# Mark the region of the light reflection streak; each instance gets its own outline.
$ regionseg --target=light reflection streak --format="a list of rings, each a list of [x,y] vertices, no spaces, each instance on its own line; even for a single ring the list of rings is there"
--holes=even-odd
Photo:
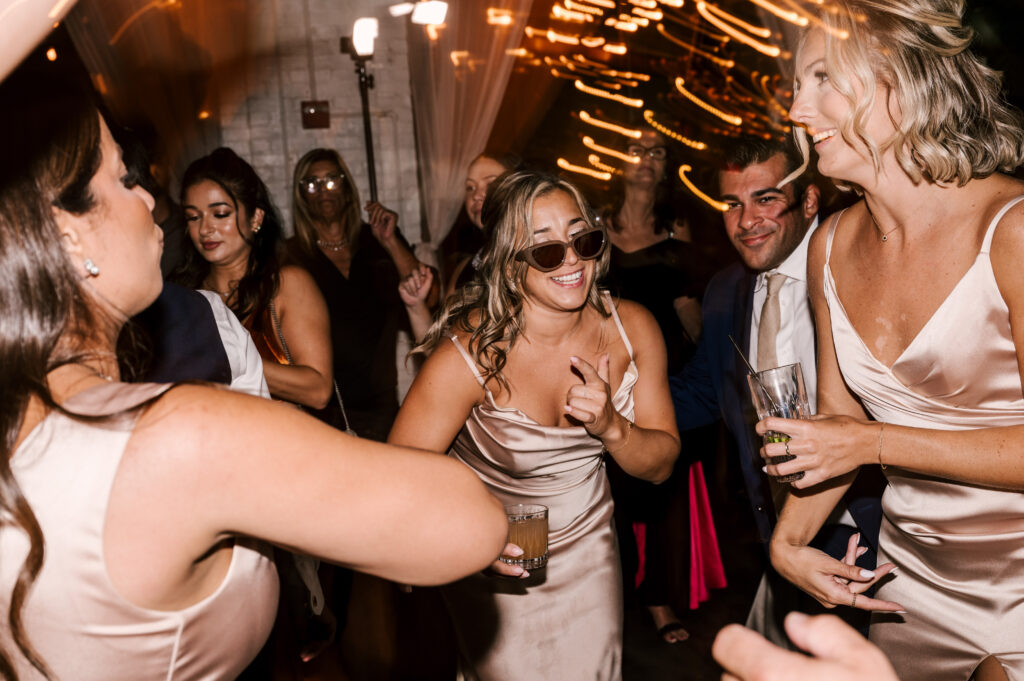
[[[633,139],[638,139],[642,136],[642,132],[638,129],[629,128],[613,123],[596,118],[583,109],[578,113],[580,120],[593,126],[614,132]]]
[[[582,139],[583,144],[588,148],[608,156],[614,157],[631,164],[640,164],[640,157],[633,156],[599,144],[592,138],[585,135]]]
[[[610,180],[612,176],[611,172],[600,171],[582,166],[575,165],[563,158],[559,157],[556,162],[559,168],[567,171],[590,176],[599,180],[606,181]]]
[[[684,87],[684,79],[678,76],[675,80],[676,89],[688,99],[706,111],[728,123],[737,126],[742,125],[742,119],[738,116],[729,114],[721,110],[702,100]]]
[[[724,212],[729,208],[726,204],[720,201],[714,199],[696,187],[691,180],[685,174],[693,169],[689,164],[684,164],[679,167],[678,175],[685,186],[696,196],[714,208],[720,211]]]

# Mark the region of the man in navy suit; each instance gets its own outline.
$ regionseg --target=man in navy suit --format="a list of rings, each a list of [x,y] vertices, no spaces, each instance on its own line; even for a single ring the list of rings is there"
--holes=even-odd
[[[714,275],[703,298],[703,330],[695,356],[679,374],[669,379],[679,428],[683,431],[723,419],[735,442],[740,471],[761,542],[766,552],[786,487],[772,483],[762,471],[761,439],[753,430],[757,420],[746,379],[748,371],[730,336],[758,370],[800,362],[812,407],[816,397],[815,336],[806,283],[807,246],[811,232],[816,228],[820,192],[805,173],[781,187],[779,183],[802,164],[798,153],[791,144],[754,138],[739,140],[727,153],[718,174],[720,199],[728,206],[723,215],[726,233],[742,260]],[[813,610],[814,603],[768,567],[747,623],[780,645],[788,643],[780,622],[790,609]],[[881,510],[875,497],[874,504],[850,501],[847,508],[839,508],[815,542],[832,556],[843,557],[849,537],[861,528],[861,544],[870,548],[858,564],[873,566]],[[760,322],[769,297],[774,297],[776,325],[766,336]],[[864,630],[867,619],[851,613],[855,625]],[[767,366],[758,367],[758,356]]]

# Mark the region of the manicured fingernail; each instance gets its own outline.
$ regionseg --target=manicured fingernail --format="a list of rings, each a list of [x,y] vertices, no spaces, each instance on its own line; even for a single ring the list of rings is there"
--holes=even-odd
[[[897,573],[899,568],[898,567],[894,567],[892,568],[891,568],[888,574],[895,574]]]
[[[520,576],[524,578],[530,576],[530,574],[528,571],[524,570],[523,570]]]
[[[767,466],[763,466],[761,469],[763,473],[767,473]]]
[[[513,546],[509,548],[505,555],[513,557],[517,557],[523,555],[523,549],[517,546]]]
[[[570,359],[571,362],[575,364],[576,363],[579,361],[578,357],[574,356],[571,356]]]
[[[859,572],[861,577],[867,579],[874,578],[875,574],[873,571],[863,569]]]
[[[857,543],[859,543],[861,536],[859,532],[854,535],[856,544]]]
[[[568,405],[565,405],[564,410],[567,412],[572,412],[572,407]]]
[[[909,614],[908,611],[904,610],[900,610],[896,611],[891,611],[895,614]]]

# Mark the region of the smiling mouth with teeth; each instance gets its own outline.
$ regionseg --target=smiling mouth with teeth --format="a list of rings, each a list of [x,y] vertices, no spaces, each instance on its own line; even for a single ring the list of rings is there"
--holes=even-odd
[[[581,280],[583,276],[583,270],[581,269],[574,273],[566,275],[551,277],[554,281],[563,284],[574,284]]]
[[[836,129],[831,130],[816,132],[812,137],[812,141],[816,144],[820,142],[830,138],[836,134]]]

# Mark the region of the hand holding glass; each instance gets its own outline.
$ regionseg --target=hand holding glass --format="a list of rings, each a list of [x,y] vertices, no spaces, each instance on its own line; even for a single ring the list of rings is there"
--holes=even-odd
[[[521,556],[514,557],[503,555],[499,557],[502,562],[529,570],[545,567],[548,557],[548,508],[542,505],[532,504],[517,504],[504,507],[509,523],[509,530],[507,542],[519,546],[523,551]]]
[[[812,414],[807,397],[800,364],[796,363],[759,372],[753,375],[747,375],[753,401],[759,420],[772,416],[792,419],[809,418]],[[764,444],[788,442],[790,437],[783,433],[768,431],[764,436]],[[792,453],[768,458],[771,463],[777,465],[796,458]],[[792,482],[803,477],[803,472],[774,478],[779,482],[784,483]]]

